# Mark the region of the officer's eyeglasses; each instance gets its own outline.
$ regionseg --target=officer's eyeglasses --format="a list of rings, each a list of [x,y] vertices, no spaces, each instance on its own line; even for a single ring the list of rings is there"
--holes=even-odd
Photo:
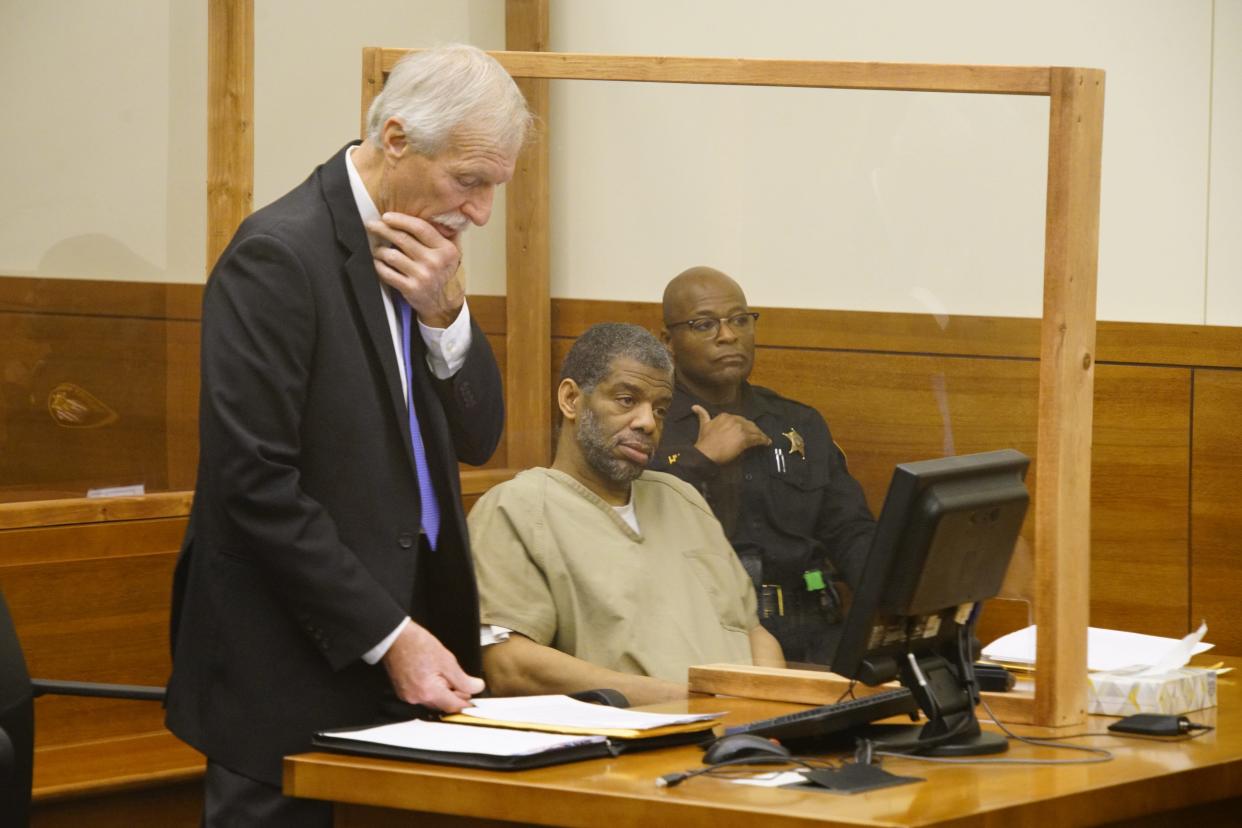
[[[699,318],[671,323],[666,323],[666,328],[671,329],[685,324],[692,333],[705,338],[713,338],[717,336],[722,323],[727,324],[735,334],[744,334],[752,332],[760,314],[756,312],[744,312],[721,318]]]

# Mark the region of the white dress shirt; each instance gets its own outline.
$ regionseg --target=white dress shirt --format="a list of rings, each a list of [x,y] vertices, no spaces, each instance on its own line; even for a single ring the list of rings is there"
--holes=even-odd
[[[433,328],[418,322],[419,331],[427,348],[426,361],[436,378],[447,379],[455,374],[464,363],[472,342],[469,308],[464,302],[460,312],[448,328]],[[404,396],[409,404],[409,386],[406,372],[399,318],[389,293],[381,282],[380,292],[388,321]],[[344,157],[353,196],[363,223],[380,220],[380,214],[353,163],[351,149]],[[361,657],[367,664],[376,664],[383,657],[404,628],[412,621],[407,617],[387,636]],[[373,252],[380,242],[368,232],[368,238]]]

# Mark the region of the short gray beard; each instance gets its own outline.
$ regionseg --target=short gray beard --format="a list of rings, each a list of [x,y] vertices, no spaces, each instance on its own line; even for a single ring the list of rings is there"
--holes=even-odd
[[[578,444],[588,465],[595,471],[610,481],[621,484],[627,484],[638,478],[645,469],[613,455],[609,439],[604,435],[598,419],[588,405],[584,407],[577,425],[575,436]]]

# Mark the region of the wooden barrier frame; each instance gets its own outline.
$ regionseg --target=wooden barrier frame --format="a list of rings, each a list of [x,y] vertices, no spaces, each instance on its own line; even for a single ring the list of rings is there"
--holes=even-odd
[[[524,81],[581,80],[797,87],[1046,96],[1050,105],[1042,325],[1041,332],[1035,499],[1035,620],[1038,626],[1036,689],[1029,703],[1015,707],[1012,718],[1047,727],[1073,726],[1085,721],[1090,523],[1090,479],[1099,198],[1104,86],[1103,70],[1066,67],[1018,67],[658,57],[507,51],[491,53],[517,79]],[[509,463],[514,467],[547,460],[546,447],[515,444],[514,435],[541,434],[550,418],[548,327],[549,316],[546,140],[539,140],[520,162],[509,192],[507,256]],[[363,113],[397,60],[409,50],[371,47],[363,50]],[[537,105],[546,107],[546,89]]]

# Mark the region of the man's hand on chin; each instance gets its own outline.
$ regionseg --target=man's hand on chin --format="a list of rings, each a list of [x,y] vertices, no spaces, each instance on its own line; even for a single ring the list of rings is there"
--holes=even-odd
[[[418,704],[452,713],[458,712],[469,705],[470,698],[483,691],[485,685],[482,679],[470,676],[462,670],[452,653],[424,628],[413,622],[406,625],[382,659],[398,698],[410,704]]]
[[[448,239],[434,224],[417,217],[389,211],[383,215],[381,221],[367,222],[367,230],[383,241],[375,252],[374,261],[376,270],[382,281],[402,294],[420,320],[429,327],[446,328],[457,318],[465,299],[464,287],[458,277],[461,255],[455,236]]]

